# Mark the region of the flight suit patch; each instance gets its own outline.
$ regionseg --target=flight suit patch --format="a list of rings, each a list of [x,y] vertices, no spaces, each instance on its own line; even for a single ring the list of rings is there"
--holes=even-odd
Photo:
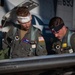
[[[63,43],[62,46],[62,48],[66,48],[67,47],[67,43]]]
[[[26,43],[29,43],[30,45],[30,41],[28,39],[24,38],[22,41]]]
[[[44,38],[41,36],[39,36],[38,39],[38,43],[37,48],[39,49],[36,50],[36,54],[39,55],[47,55],[47,52],[45,42]]]
[[[44,41],[44,38],[42,37],[38,37],[39,41],[39,42]]]
[[[40,45],[44,45],[45,42],[43,37],[39,36],[41,37],[38,37],[39,43]]]

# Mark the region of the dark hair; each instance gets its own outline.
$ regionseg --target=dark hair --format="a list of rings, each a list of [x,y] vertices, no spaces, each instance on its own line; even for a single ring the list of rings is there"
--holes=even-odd
[[[50,30],[51,29],[56,27],[62,24],[64,24],[64,21],[59,17],[54,17],[50,20],[49,25]]]
[[[16,14],[19,16],[23,16],[24,17],[30,14],[30,13],[27,7],[18,7],[17,11],[16,9]]]

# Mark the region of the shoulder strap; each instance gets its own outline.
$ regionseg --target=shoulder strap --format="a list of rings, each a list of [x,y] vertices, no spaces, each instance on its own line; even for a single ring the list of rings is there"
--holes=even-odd
[[[67,40],[68,46],[71,46],[70,41],[70,39],[72,35],[74,32],[69,31],[68,38]]]
[[[14,39],[17,29],[18,28],[14,27],[12,33],[13,31],[13,36],[12,34],[13,39]],[[11,55],[13,48],[12,50],[12,46],[10,52],[10,57],[9,58],[13,57]]]
[[[36,39],[37,33],[36,33],[38,29],[34,27],[32,27],[31,30],[31,39],[32,41]]]
[[[15,36],[17,29],[18,28],[14,27],[13,32],[13,38]]]

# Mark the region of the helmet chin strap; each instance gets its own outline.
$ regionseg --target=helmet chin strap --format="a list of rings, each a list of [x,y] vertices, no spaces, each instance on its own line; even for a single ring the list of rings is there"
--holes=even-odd
[[[18,21],[22,22],[20,23],[25,23],[30,21],[31,19],[31,15],[29,15],[25,17],[19,16],[17,16]]]

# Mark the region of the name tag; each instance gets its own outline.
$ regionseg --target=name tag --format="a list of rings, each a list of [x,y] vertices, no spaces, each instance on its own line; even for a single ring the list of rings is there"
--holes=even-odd
[[[73,49],[69,49],[69,53],[73,53]]]

